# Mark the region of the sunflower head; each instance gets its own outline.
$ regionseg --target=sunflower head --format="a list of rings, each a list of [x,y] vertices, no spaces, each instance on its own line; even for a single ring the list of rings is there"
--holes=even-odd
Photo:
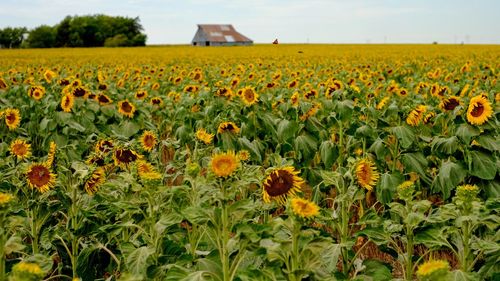
[[[8,126],[9,130],[13,130],[17,128],[19,126],[21,119],[20,113],[18,109],[9,108],[5,110],[4,109],[3,113],[5,120],[6,125]]]
[[[264,202],[269,203],[273,200],[276,200],[280,204],[284,205],[288,196],[293,196],[300,191],[303,184],[304,184],[304,180],[298,176],[299,172],[295,170],[293,166],[286,166],[288,167],[277,168],[272,171],[263,182],[263,198]]]
[[[120,101],[118,104],[118,109],[121,114],[131,118],[134,116],[134,113],[136,110],[135,106],[127,100],[123,100],[125,101]]]
[[[45,95],[46,91],[44,87],[39,85],[37,86],[31,86],[28,91],[28,96],[38,101],[39,100]]]
[[[97,153],[107,153],[111,151],[113,149],[114,145],[112,141],[103,139],[104,140],[100,140],[95,144],[94,151]]]
[[[440,102],[439,107],[444,111],[451,111],[461,104],[460,98],[453,96],[452,96],[448,98],[445,98]]]
[[[407,201],[408,201],[412,200],[414,191],[415,191],[414,182],[412,181],[405,181],[397,187],[397,191],[400,199]]]
[[[152,131],[146,130],[146,132],[145,130],[140,138],[140,141],[143,149],[146,151],[150,152],[155,146],[157,142],[157,139],[155,135]]]
[[[8,203],[12,201],[14,197],[11,194],[5,193],[0,192],[0,207],[1,207],[8,204]]]
[[[485,95],[479,95],[474,97],[470,100],[467,112],[467,119],[470,124],[475,125],[481,125],[485,123],[493,114],[492,106]]]
[[[439,277],[444,277],[444,275],[448,272],[449,266],[447,261],[443,260],[429,260],[419,265],[418,269],[416,273],[417,275],[420,279],[429,280],[442,280],[444,279],[439,279]]]
[[[201,128],[197,130],[195,134],[196,138],[201,141],[207,145],[208,145],[212,142],[214,135],[207,132],[206,131],[204,128]]]
[[[90,195],[92,195],[96,193],[101,185],[105,182],[106,177],[104,168],[98,166],[86,181],[84,187],[85,191]]]
[[[311,218],[318,215],[320,210],[318,205],[308,200],[296,197],[291,199],[291,205],[293,213],[298,216],[304,218]]]
[[[25,141],[20,139],[17,139],[11,143],[10,148],[10,152],[17,157],[18,160],[22,160],[28,158],[31,154],[31,145],[29,144]]]
[[[65,94],[64,94],[61,100],[61,108],[62,108],[64,112],[71,112],[72,108],[74,104],[74,97],[71,93],[67,93]]]
[[[374,163],[368,159],[364,158],[366,159],[361,159],[356,165],[356,167],[355,172],[358,184],[362,187],[370,191],[372,190],[375,185],[376,185],[379,178],[379,174],[376,169]]]
[[[461,205],[470,205],[470,203],[476,200],[479,193],[479,188],[475,185],[465,184],[467,185],[462,185],[457,187],[455,198],[459,201],[457,203]]]
[[[148,92],[144,90],[140,90],[135,93],[135,98],[142,100],[143,99],[147,98],[148,94]]]
[[[113,159],[116,166],[127,166],[131,164],[140,158],[140,155],[139,155],[134,151],[130,149],[124,148],[118,148],[114,150],[113,155]]]
[[[210,168],[213,173],[218,177],[227,177],[233,174],[238,167],[240,163],[239,159],[233,151],[229,151],[225,153],[214,154],[210,162]]]
[[[77,98],[87,98],[90,92],[84,87],[82,86],[77,86],[73,88],[71,92],[74,97]]]
[[[163,100],[159,97],[154,97],[150,100],[150,104],[156,106],[161,106],[163,104]]]
[[[106,95],[102,93],[99,93],[96,98],[100,105],[107,105],[112,103],[112,99],[110,98]]]
[[[37,264],[24,261],[21,261],[13,266],[12,269],[13,276],[13,280],[40,280],[45,275],[44,272],[41,267]]]
[[[246,161],[250,158],[250,154],[249,151],[245,150],[240,150],[238,153],[238,158],[242,161]]]
[[[254,88],[250,87],[246,87],[242,89],[240,97],[245,105],[248,106],[250,106],[258,102],[259,95],[255,92]]]
[[[0,77],[0,90],[6,90],[8,87],[8,85],[4,79]]]
[[[157,171],[153,165],[143,160],[138,160],[137,162],[136,160],[137,171],[140,178],[144,180],[154,180],[161,179],[161,174]]]
[[[227,132],[236,134],[240,132],[240,128],[233,122],[224,122],[220,124],[218,128],[218,133],[221,134]]]
[[[36,189],[42,193],[46,192],[52,188],[55,184],[56,175],[52,173],[51,169],[44,163],[33,163],[28,169],[26,173],[27,180],[30,187]]]

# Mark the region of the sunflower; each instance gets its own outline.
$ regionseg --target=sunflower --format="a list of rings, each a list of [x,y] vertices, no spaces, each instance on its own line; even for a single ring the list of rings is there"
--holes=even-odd
[[[309,100],[314,99],[318,97],[318,92],[315,90],[313,89],[304,93],[304,99]]]
[[[135,98],[142,100],[143,99],[147,98],[148,94],[148,92],[144,90],[140,90],[135,93]]]
[[[118,102],[118,109],[120,113],[130,118],[132,118],[136,109],[135,110],[135,106],[127,100],[122,101]]]
[[[203,142],[208,145],[212,142],[214,135],[207,132],[206,131],[204,128],[201,128],[196,131],[195,136],[197,139]]]
[[[299,84],[297,80],[295,79],[288,83],[288,88],[295,88],[299,86]]]
[[[5,110],[4,113],[5,122],[9,129],[12,130],[16,129],[19,126],[20,122],[21,119],[19,110],[17,109],[15,109],[9,108]]]
[[[242,89],[242,91],[240,97],[246,106],[250,106],[258,102],[259,95],[255,92],[254,88],[250,87],[246,87]]]
[[[48,69],[48,70],[45,71],[43,76],[46,81],[46,82],[50,84],[55,77],[56,77],[56,73]]]
[[[355,172],[358,183],[360,186],[370,191],[371,191],[376,184],[379,178],[379,174],[376,169],[374,163],[370,161],[371,160],[364,158],[366,159],[362,159],[357,163]]]
[[[430,113],[426,114],[423,120],[424,124],[428,124],[432,119],[433,118],[434,118],[436,114],[433,112],[428,112]]]
[[[42,86],[31,86],[28,91],[28,96],[38,101],[39,100],[45,95],[46,91],[44,87]]]
[[[288,196],[294,196],[296,192],[300,191],[301,187],[304,182],[302,178],[298,176],[299,171],[295,171],[294,167],[290,166],[286,166],[286,167],[274,169],[263,182],[263,198],[264,202],[269,203],[271,202],[271,199],[275,199],[279,203],[284,205]]]
[[[45,163],[33,163],[28,169],[26,175],[29,186],[38,190],[43,193],[49,190],[54,186],[55,182],[56,175],[52,173],[50,167]]]
[[[461,99],[455,96],[452,96],[448,98],[444,98],[439,105],[440,108],[444,111],[451,111],[461,104],[460,100]]]
[[[8,203],[14,198],[11,194],[5,193],[0,192],[0,206],[4,205]]]
[[[426,112],[426,106],[424,105],[418,105],[415,109],[411,111],[407,117],[406,122],[409,125],[414,126],[418,126],[422,121],[424,117],[424,113]]]
[[[291,101],[292,106],[294,107],[298,107],[299,103],[299,101],[300,97],[298,92],[294,92],[291,97],[290,99]]]
[[[241,150],[240,152],[239,150],[237,157],[238,155],[238,157],[241,161],[245,161],[249,159],[250,157],[250,153],[246,150]]]
[[[319,206],[313,202],[310,201],[305,199],[299,198],[295,198],[291,199],[291,204],[292,210],[294,214],[303,218],[310,218],[315,216],[319,214]]]
[[[64,112],[71,112],[72,108],[74,104],[74,98],[72,94],[68,93],[64,95],[61,100],[61,108],[62,108]]]
[[[90,92],[84,87],[82,86],[77,86],[73,88],[71,92],[74,97],[79,98],[87,98]]]
[[[215,93],[216,96],[230,98],[233,96],[233,92],[232,92],[231,88],[225,87],[221,87],[223,88],[218,88]]]
[[[146,132],[145,130],[140,138],[140,141],[144,150],[150,152],[155,146],[157,142],[157,139],[155,135],[152,131],[146,130]]]
[[[218,128],[218,133],[221,134],[227,132],[236,134],[240,132],[240,128],[233,122],[224,122],[220,124]]]
[[[14,276],[18,275],[23,276],[22,280],[40,280],[44,275],[42,268],[38,265],[39,264],[22,261],[13,266],[12,268],[12,272]],[[34,275],[39,278],[37,279],[32,277],[34,276],[29,276],[28,278],[23,274],[27,274]]]
[[[48,167],[52,166],[53,162],[54,162],[57,146],[55,142],[51,141],[50,144],[49,152],[46,163]]]
[[[467,121],[473,125],[481,125],[485,123],[493,114],[492,106],[488,100],[485,95],[479,95],[474,97],[470,100],[467,112]]]
[[[3,78],[0,78],[0,90],[6,90],[8,88],[8,84],[6,82]]]
[[[102,93],[99,93],[97,96],[97,101],[98,101],[100,105],[107,105],[112,103],[112,99],[110,98],[106,95]]]
[[[97,167],[85,183],[84,188],[86,192],[90,195],[91,195],[95,194],[98,190],[98,189],[105,181],[105,172],[104,168],[100,167]]]
[[[445,272],[448,270],[449,266],[447,261],[443,260],[429,260],[419,265],[417,272],[416,271],[417,276],[421,277],[426,277],[431,275],[436,272],[440,271],[444,271]]]
[[[110,140],[100,140],[96,143],[95,148],[95,152],[100,153],[98,152],[106,153],[111,151],[114,146],[113,142]]]
[[[118,166],[122,165],[126,166],[139,159],[140,157],[137,153],[130,149],[122,148],[115,149],[115,150],[113,154],[113,159],[116,166]]]
[[[239,164],[239,158],[235,155],[234,151],[229,151],[225,153],[220,153],[213,155],[210,163],[210,167],[213,173],[218,177],[225,177],[229,176],[238,168]]]
[[[159,97],[153,97],[152,99],[151,97],[150,104],[156,106],[161,106],[163,104],[163,100]]]
[[[18,160],[22,160],[28,158],[31,154],[31,145],[20,139],[16,139],[16,140],[12,142],[10,146],[10,150],[11,154],[16,155],[16,156]]]
[[[142,160],[138,160],[137,162],[136,160],[137,170],[140,178],[146,180],[150,180],[161,179],[161,173],[157,172],[153,165],[147,162]]]

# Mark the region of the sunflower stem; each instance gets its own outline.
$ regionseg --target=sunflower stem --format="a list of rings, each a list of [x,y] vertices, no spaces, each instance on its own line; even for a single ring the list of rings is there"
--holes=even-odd
[[[38,240],[38,231],[37,218],[35,217],[37,212],[37,210],[31,209],[30,213],[31,221],[31,226],[32,246],[32,251],[33,255],[35,255],[39,253]]]
[[[222,265],[223,275],[223,281],[229,281],[231,278],[229,270],[229,255],[227,247],[229,238],[228,235],[228,213],[226,201],[227,201],[227,197],[225,185],[219,180],[219,184],[222,191],[221,209],[222,209],[221,219],[222,223],[221,232],[222,236],[220,256],[221,261]]]
[[[299,259],[298,261],[299,255],[299,247],[298,242],[300,229],[300,225],[295,222],[295,219],[292,218],[292,229],[291,233],[292,237],[292,249],[291,262],[291,266],[289,276],[291,281],[300,280],[296,274],[299,268]]]
[[[4,222],[5,216],[3,212],[1,212],[0,215],[0,265],[0,280],[6,280],[5,271],[5,252],[6,234],[6,227],[4,226]]]

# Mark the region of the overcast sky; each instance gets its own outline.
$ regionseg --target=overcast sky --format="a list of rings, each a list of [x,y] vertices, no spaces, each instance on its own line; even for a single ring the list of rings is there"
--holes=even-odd
[[[31,28],[44,24],[55,25],[67,15],[107,14],[134,17],[139,17],[148,37],[147,44],[189,44],[196,30],[196,23],[206,23],[233,24],[237,30],[258,43],[271,43],[275,38],[284,43],[428,43],[435,41],[442,43],[485,43],[500,44],[500,1],[496,0],[229,0],[60,0],[0,0],[0,29],[9,26],[25,26]]]

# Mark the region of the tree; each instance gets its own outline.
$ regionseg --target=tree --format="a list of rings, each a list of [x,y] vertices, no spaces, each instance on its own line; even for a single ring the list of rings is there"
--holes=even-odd
[[[19,48],[23,42],[24,40],[24,36],[27,32],[27,28],[25,27],[18,27],[14,28],[10,27],[7,27],[3,29],[0,29],[0,47],[5,48]]]
[[[55,46],[56,40],[56,32],[55,28],[47,25],[42,25],[30,31],[29,35],[27,39],[28,46],[32,48],[50,48]]]

